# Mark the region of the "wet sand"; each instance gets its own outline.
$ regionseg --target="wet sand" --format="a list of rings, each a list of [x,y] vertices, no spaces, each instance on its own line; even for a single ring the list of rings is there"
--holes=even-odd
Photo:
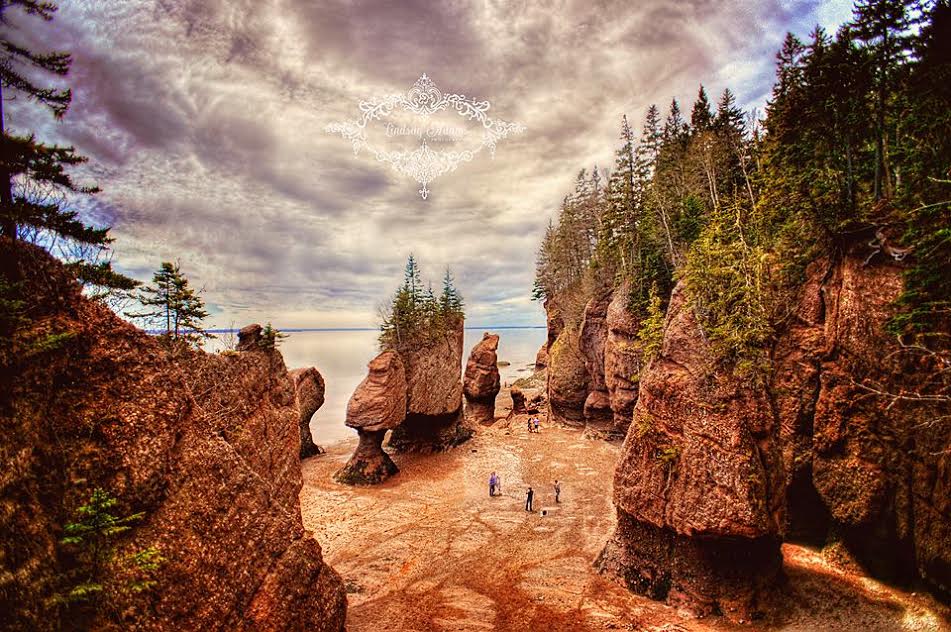
[[[304,463],[301,501],[304,523],[322,545],[325,558],[343,577],[348,591],[348,630],[355,632],[455,630],[640,630],[656,632],[682,630],[765,630],[950,631],[948,611],[927,594],[904,592],[830,564],[819,552],[793,545],[783,545],[787,584],[784,610],[763,621],[740,625],[718,618],[697,620],[655,601],[633,595],[597,574],[591,564],[612,532],[615,520],[611,497],[613,470],[621,446],[583,437],[580,430],[543,425],[540,434],[527,433],[524,416],[481,428],[471,441],[445,454],[392,456],[402,472],[376,487],[350,487],[333,482],[331,475],[345,463],[357,442],[340,443]],[[487,479],[493,469],[501,475],[503,495],[489,498]],[[523,509],[527,486],[535,488],[535,512]],[[557,477],[562,483],[562,503],[555,505],[552,484]]]

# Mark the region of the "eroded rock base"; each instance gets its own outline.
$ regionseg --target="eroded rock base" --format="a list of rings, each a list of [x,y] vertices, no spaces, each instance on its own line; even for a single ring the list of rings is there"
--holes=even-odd
[[[490,425],[494,423],[495,419],[495,397],[489,400],[466,399],[465,418],[471,423],[475,423],[485,425]]]
[[[448,415],[429,415],[409,414],[401,425],[393,430],[388,445],[399,452],[408,452],[425,453],[442,451],[461,444],[471,438],[474,433],[472,428],[463,421],[462,410]]]
[[[359,444],[347,464],[334,475],[335,480],[342,483],[354,485],[370,485],[380,483],[399,472],[398,468],[386,452],[381,448],[387,430],[373,431],[358,430],[359,438]]]
[[[312,437],[309,425],[309,423],[306,425],[301,424],[300,429],[301,444],[299,456],[302,459],[325,453],[324,449],[314,443]]]
[[[779,540],[768,537],[754,539],[742,538],[692,538],[636,520],[618,509],[618,524],[615,532],[594,564],[602,574],[611,577],[632,591],[689,611],[696,616],[723,615],[731,619],[748,621],[763,615],[765,603],[782,577],[782,559]]]

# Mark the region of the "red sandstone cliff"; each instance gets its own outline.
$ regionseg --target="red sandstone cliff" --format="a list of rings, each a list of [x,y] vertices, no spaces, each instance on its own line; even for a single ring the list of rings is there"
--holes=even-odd
[[[320,545],[302,527],[298,496],[301,487],[299,418],[294,385],[277,350],[260,350],[213,355],[187,350],[173,355],[160,342],[116,317],[107,308],[84,299],[59,264],[37,248],[0,239],[0,273],[9,290],[21,298],[24,319],[9,342],[10,326],[5,327],[0,376],[3,477],[0,528],[3,532],[0,609],[6,627],[40,630],[58,627],[62,617],[69,626],[92,629],[205,630],[343,630],[346,600],[340,578],[322,559]],[[156,574],[157,585],[143,593],[119,592],[97,607],[56,607],[55,595],[70,589],[69,555],[58,542],[72,513],[99,486],[118,499],[117,515],[144,512],[144,518],[115,540],[117,556],[149,546],[158,547],[166,560]],[[109,566],[99,580],[115,581]]]

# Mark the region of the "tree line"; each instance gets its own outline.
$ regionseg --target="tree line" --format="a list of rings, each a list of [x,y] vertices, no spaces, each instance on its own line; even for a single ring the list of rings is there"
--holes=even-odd
[[[861,0],[854,5],[853,19],[831,36],[818,26],[805,42],[789,33],[777,57],[776,79],[764,116],[741,110],[729,89],[713,105],[702,85],[687,118],[675,98],[663,118],[657,106],[649,106],[638,137],[624,116],[611,172],[582,171],[547,229],[537,255],[534,298],[555,300],[567,321],[580,320],[585,301],[605,288],[630,287],[629,309],[641,319],[657,320],[656,300],[664,310],[674,283],[682,280],[690,302],[721,358],[741,373],[757,375],[767,368],[769,343],[789,312],[791,294],[802,280],[805,265],[820,255],[837,256],[859,240],[871,245],[870,255],[905,260],[904,286],[888,328],[906,344],[923,345],[948,357],[951,303],[951,149],[951,3],[947,0]]]

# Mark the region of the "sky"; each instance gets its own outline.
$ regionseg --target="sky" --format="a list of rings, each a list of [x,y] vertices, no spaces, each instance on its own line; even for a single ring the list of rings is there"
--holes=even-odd
[[[468,325],[544,325],[543,309],[530,300],[536,248],[580,168],[611,168],[622,114],[638,129],[650,103],[665,111],[672,97],[688,112],[702,82],[714,101],[725,87],[734,91],[742,107],[763,109],[772,85],[775,55],[787,30],[805,37],[817,23],[832,31],[851,16],[850,0],[517,1],[343,0],[63,0],[54,22],[15,18],[13,39],[40,49],[68,50],[75,58],[67,83],[73,90],[73,106],[60,122],[21,99],[5,104],[8,128],[36,132],[41,139],[73,145],[90,160],[77,179],[98,184],[102,192],[79,206],[86,220],[112,228],[115,267],[145,282],[164,260],[176,261],[207,301],[211,328],[269,321],[280,327],[371,327],[401,281],[406,258],[411,252],[437,288],[447,267],[467,302]],[[366,151],[354,156],[350,142],[325,130],[328,124],[360,117],[359,102],[407,92],[424,72],[442,92],[490,102],[489,116],[523,125],[526,131],[500,141],[493,159],[486,149],[429,184],[430,196],[422,200],[417,183]],[[475,128],[467,127],[467,149],[479,149]]]

